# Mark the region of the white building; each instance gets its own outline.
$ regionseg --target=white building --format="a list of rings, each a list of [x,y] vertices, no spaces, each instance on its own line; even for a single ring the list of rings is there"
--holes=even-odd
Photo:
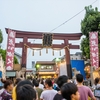
[[[70,54],[70,59],[73,60],[82,60],[83,58],[82,57],[82,53],[81,52],[77,52],[74,54]]]
[[[83,60],[82,53],[81,52],[77,52],[74,54],[70,54],[70,60]],[[65,54],[62,58],[61,56],[61,59],[65,59]]]
[[[2,58],[1,53],[0,55],[0,78],[5,78],[6,76],[6,72],[3,59]]]
[[[32,61],[32,65],[31,68],[27,68],[26,71],[26,75],[28,76],[32,76],[34,78],[33,76],[36,74],[35,61]]]
[[[63,56],[62,58],[61,56],[61,61],[62,61],[59,65],[58,63],[59,69],[59,75],[67,75],[66,60],[65,62],[64,58],[65,60],[65,56]],[[70,60],[83,60],[82,55],[82,53],[81,52],[77,52],[74,54],[70,54]]]

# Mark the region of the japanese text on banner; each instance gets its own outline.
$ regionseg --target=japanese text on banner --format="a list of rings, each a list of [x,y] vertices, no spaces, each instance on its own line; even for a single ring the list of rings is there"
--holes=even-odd
[[[98,68],[99,66],[99,55],[98,42],[98,32],[91,32],[89,33],[90,43],[90,56],[91,66]]]
[[[6,60],[6,70],[13,70],[13,64],[14,56],[15,42],[16,32],[9,29],[8,32],[8,38],[7,47]]]

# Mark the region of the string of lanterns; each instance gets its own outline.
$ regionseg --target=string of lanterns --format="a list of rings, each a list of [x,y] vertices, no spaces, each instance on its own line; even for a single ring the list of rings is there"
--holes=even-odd
[[[48,55],[48,49],[52,49],[52,54],[54,57],[54,51],[56,51],[54,50],[59,51],[59,55],[61,56],[62,55],[61,51],[62,49],[66,49],[66,47],[69,51],[69,45],[68,45],[63,48],[59,49],[55,49],[51,47],[51,48],[46,47],[45,50],[46,48],[46,52]],[[41,55],[41,50],[45,48],[43,47],[39,49],[34,49],[26,44],[24,44],[24,46],[33,50],[32,55],[33,56],[34,56],[34,52],[37,51],[39,51],[40,57]]]

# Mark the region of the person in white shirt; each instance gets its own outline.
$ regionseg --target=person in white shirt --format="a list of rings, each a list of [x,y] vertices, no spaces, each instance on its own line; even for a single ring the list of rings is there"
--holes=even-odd
[[[39,88],[43,89],[44,91],[44,86],[41,84],[39,84]]]
[[[53,87],[52,81],[50,79],[46,79],[45,84],[46,90],[43,91],[40,97],[40,100],[53,100],[54,96],[58,93],[57,92],[56,90],[53,90],[52,85]]]
[[[38,79],[39,85],[39,89],[40,87],[43,91],[44,89],[44,85],[40,83],[43,81],[40,79]]]

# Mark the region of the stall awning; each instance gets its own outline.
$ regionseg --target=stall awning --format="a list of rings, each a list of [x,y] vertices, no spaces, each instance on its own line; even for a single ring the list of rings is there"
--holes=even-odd
[[[9,72],[11,71],[7,72],[6,73],[6,77],[15,77],[16,76],[16,72],[14,71]]]

